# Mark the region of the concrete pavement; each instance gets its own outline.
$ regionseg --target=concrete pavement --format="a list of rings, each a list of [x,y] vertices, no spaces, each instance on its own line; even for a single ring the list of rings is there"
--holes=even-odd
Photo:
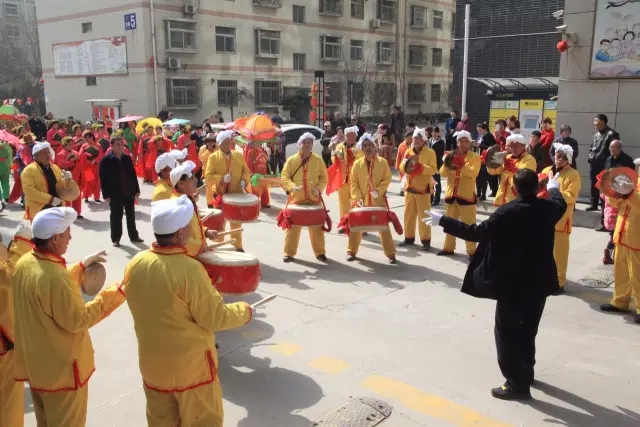
[[[498,401],[490,397],[489,388],[502,384],[493,341],[494,302],[473,299],[458,292],[467,263],[463,242],[458,243],[458,256],[442,259],[434,254],[443,245],[442,229],[434,229],[430,254],[417,249],[398,249],[398,266],[388,265],[375,235],[364,238],[360,251],[361,261],[346,263],[346,238],[333,232],[326,236],[328,265],[323,265],[314,259],[306,233],[302,235],[296,263],[282,263],[283,232],[275,225],[275,218],[286,197],[280,191],[273,193],[273,207],[261,213],[260,222],[245,225],[245,250],[260,259],[263,275],[258,294],[243,297],[251,303],[271,294],[279,296],[259,309],[254,321],[241,329],[217,334],[220,350],[220,371],[225,401],[225,426],[256,427],[304,427],[342,404],[351,396],[372,396],[393,404],[393,415],[380,425],[387,427],[444,426],[464,427],[565,425],[583,427],[640,426],[640,405],[637,394],[640,372],[638,329],[631,316],[605,315],[596,310],[598,305],[609,300],[611,289],[585,289],[576,282],[600,262],[607,236],[587,229],[574,228],[567,295],[549,298],[539,333],[536,373],[540,386],[532,392],[535,400],[525,404]],[[124,306],[91,330],[97,369],[90,383],[88,427],[145,426],[145,400],[139,373],[135,338],[130,311]],[[67,258],[70,262],[99,249],[108,248],[108,280],[119,281],[127,261],[153,241],[149,221],[151,186],[145,184],[138,211],[138,225],[145,244],[134,247],[124,236],[121,249],[110,247],[108,210],[104,203],[83,205],[85,220],[73,225],[73,238]],[[0,214],[0,231],[7,240],[23,214],[16,204]],[[393,181],[389,204],[402,219],[403,201],[397,194],[399,182]],[[30,399],[26,399],[26,426],[36,426]],[[333,219],[337,223],[337,201],[334,195],[327,200]]]

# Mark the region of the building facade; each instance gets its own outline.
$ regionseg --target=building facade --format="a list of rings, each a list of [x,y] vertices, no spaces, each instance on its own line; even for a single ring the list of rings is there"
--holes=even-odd
[[[38,43],[36,8],[34,0],[8,0],[0,3],[0,85],[3,89],[3,96],[10,98],[20,98],[38,93],[37,89],[41,75],[40,60],[40,49]]]
[[[309,113],[302,107],[290,112],[284,108],[298,94],[306,94],[314,81],[314,71],[324,70],[328,89],[328,110],[365,113],[384,104],[401,104],[409,111],[431,112],[439,109],[451,78],[449,62],[454,4],[452,0],[296,0],[292,2],[280,0],[158,0],[138,2],[111,0],[108,4],[86,0],[36,0],[47,106],[57,116],[91,117],[91,110],[85,100],[96,99],[108,100],[125,99],[122,113],[154,115],[165,107],[176,116],[198,121],[220,110],[226,120],[231,118],[231,105],[236,117],[260,109],[282,111],[305,121]],[[112,45],[98,39],[111,40]]]
[[[468,69],[468,85],[466,109],[473,124],[488,121],[492,127],[494,121],[513,115],[519,117],[524,134],[538,128],[543,117],[556,118],[555,102],[560,64],[560,55],[555,47],[562,36],[556,28],[560,24],[552,14],[564,7],[564,0],[486,0],[466,1],[460,0],[456,5],[454,48],[452,52],[452,69],[454,77],[452,91],[452,104],[461,111],[465,17],[465,4],[471,3],[471,12]]]

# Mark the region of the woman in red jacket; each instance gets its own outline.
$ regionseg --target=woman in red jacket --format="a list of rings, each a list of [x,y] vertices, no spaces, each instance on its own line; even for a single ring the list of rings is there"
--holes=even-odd
[[[542,125],[540,142],[543,147],[548,153],[555,139],[555,132],[552,127],[552,119],[548,117],[543,120]]]
[[[69,171],[72,175],[73,179],[81,189],[85,186],[84,179],[84,174],[83,165],[81,161],[79,153],[74,149],[75,143],[73,137],[63,137],[61,144],[63,149],[56,154],[55,160],[55,164],[64,170]],[[82,205],[82,193],[77,198],[71,202],[71,207],[77,212],[79,220],[84,217],[81,215]]]

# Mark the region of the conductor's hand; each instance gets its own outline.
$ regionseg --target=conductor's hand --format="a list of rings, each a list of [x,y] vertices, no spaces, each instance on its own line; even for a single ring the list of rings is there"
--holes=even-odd
[[[84,258],[82,262],[86,268],[87,267],[96,263],[102,263],[106,262],[106,250],[102,250],[102,251],[95,253]]]
[[[499,153],[495,153],[492,157],[491,162],[501,164],[503,164],[505,159],[508,154],[507,152],[497,152]]]
[[[211,240],[215,240],[217,238],[218,232],[214,230],[207,230],[205,234],[206,237]]]
[[[22,222],[20,223],[19,223],[14,234],[14,238],[19,237],[24,239],[31,240],[32,238],[32,231],[31,224],[27,222]]]
[[[560,184],[558,180],[558,178],[559,174],[554,174],[551,170],[549,173],[549,177],[547,185],[547,190],[555,189],[559,189]]]
[[[443,215],[442,215],[438,213],[427,210],[424,211],[424,213],[430,216],[421,220],[425,225],[434,226],[438,226]]]

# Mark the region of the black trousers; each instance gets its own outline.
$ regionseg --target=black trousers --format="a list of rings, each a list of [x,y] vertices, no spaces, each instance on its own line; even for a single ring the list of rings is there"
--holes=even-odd
[[[597,182],[597,175],[604,170],[604,163],[601,161],[593,161],[590,165],[590,189],[591,203],[591,207],[598,207],[600,204],[600,194],[599,190],[595,186]]]
[[[482,165],[477,178],[476,179],[476,192],[479,197],[486,196],[487,186],[488,186],[494,196],[497,192],[499,175],[491,175],[489,174],[485,165]]]
[[[322,156],[323,160],[326,166],[327,167],[331,166],[332,162],[332,158],[331,153],[324,153],[323,151]]]
[[[496,305],[495,325],[494,331],[499,367],[509,386],[516,392],[528,392],[534,377],[535,353],[535,340],[543,311],[545,306],[546,298],[541,300],[524,303],[515,303],[498,301]]]
[[[139,235],[136,226],[135,219],[134,196],[124,196],[117,198],[111,198],[109,206],[110,208],[110,218],[111,238],[112,242],[119,242],[123,233],[122,223],[123,213],[124,212],[126,216],[127,231],[130,240],[135,240],[139,238]]]
[[[436,173],[433,177],[436,183],[436,184],[433,195],[432,196],[432,204],[437,204],[440,202],[442,189],[441,188],[441,175]]]

